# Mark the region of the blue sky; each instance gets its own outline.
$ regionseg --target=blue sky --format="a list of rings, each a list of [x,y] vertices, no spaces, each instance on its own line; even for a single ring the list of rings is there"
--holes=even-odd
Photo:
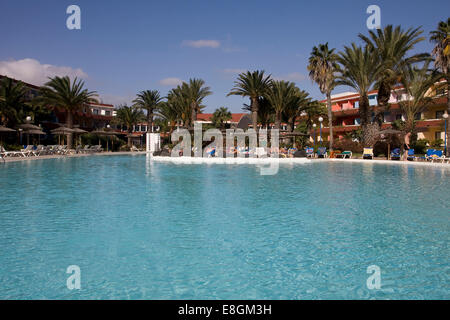
[[[400,25],[405,28],[422,26],[426,35],[437,26],[438,22],[448,18],[450,11],[450,2],[441,0],[419,1],[366,1],[362,0],[322,1],[247,0],[117,1],[44,1],[0,0],[0,28],[3,32],[0,47],[0,73],[6,72],[38,82],[45,79],[45,75],[67,73],[84,77],[88,89],[97,91],[105,103],[130,102],[138,91],[146,89],[158,89],[164,96],[176,79],[185,80],[194,77],[204,79],[211,88],[214,94],[205,100],[207,107],[204,112],[211,112],[224,105],[234,112],[240,112],[243,104],[248,100],[240,97],[226,97],[239,71],[263,69],[277,78],[295,81],[300,88],[308,91],[315,98],[322,98],[319,89],[307,77],[307,60],[313,46],[325,42],[339,50],[353,41],[358,41],[357,33],[366,33],[367,7],[372,4],[380,5],[382,26],[389,24]],[[81,30],[67,30],[66,25],[66,7],[76,3],[81,9]],[[427,40],[416,47],[418,51],[430,51],[432,47]],[[346,88],[337,88],[336,92],[346,91]]]

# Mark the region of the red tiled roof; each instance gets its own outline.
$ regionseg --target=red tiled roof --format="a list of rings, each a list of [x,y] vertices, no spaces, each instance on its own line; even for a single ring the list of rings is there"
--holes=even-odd
[[[197,114],[197,121],[211,121],[211,119],[213,115],[212,113],[203,113],[201,114]],[[232,117],[231,122],[236,123],[238,123],[243,116],[248,114],[244,113],[232,113]]]

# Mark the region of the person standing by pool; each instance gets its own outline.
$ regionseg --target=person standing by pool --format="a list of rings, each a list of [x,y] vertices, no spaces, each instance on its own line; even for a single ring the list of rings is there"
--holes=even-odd
[[[411,132],[408,132],[404,137],[404,144],[403,149],[404,147],[403,157],[403,161],[405,161],[407,160],[408,152],[410,148],[410,142]]]

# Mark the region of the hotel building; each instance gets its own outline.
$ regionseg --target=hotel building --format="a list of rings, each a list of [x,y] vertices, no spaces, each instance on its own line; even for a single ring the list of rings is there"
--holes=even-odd
[[[346,92],[337,94],[331,96],[333,121],[333,135],[335,139],[342,139],[349,133],[360,128],[359,107],[359,94],[354,92]],[[444,140],[444,120],[443,116],[447,108],[447,98],[445,90],[430,90],[430,95],[432,95],[434,103],[422,112],[416,114],[416,126],[418,134],[418,139],[425,139],[431,142],[438,139]],[[383,120],[382,129],[386,129],[391,127],[393,122],[397,120],[405,120],[400,109],[399,103],[408,99],[404,88],[399,87],[392,91],[389,101],[390,107],[388,111],[383,113]],[[377,90],[369,91],[369,104],[375,109],[377,105]],[[324,121],[322,130],[323,140],[329,141],[329,132],[328,123]],[[326,100],[320,101],[326,104]]]

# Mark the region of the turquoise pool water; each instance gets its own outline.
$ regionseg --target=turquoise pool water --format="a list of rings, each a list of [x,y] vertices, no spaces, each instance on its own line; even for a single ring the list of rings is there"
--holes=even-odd
[[[259,169],[251,165],[179,165],[148,162],[145,156],[112,156],[46,160],[0,164],[0,299],[301,299],[413,299],[420,298],[450,299],[449,237],[450,233],[450,171],[445,169],[363,163],[318,163],[282,166],[276,176],[260,176]],[[69,290],[66,285],[68,265],[78,265],[81,270],[81,290]],[[366,285],[368,265],[378,265],[381,270],[381,290],[369,290]]]

